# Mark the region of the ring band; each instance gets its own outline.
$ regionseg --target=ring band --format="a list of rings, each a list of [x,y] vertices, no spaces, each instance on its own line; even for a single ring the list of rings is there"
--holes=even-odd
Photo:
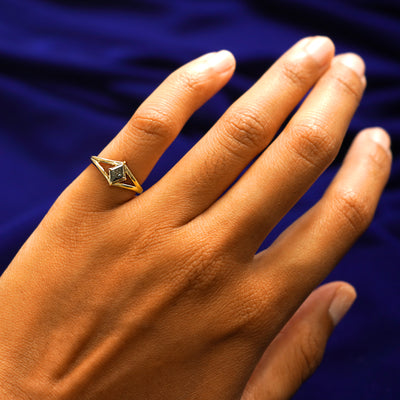
[[[97,156],[92,156],[91,159],[92,162],[107,180],[110,186],[115,186],[134,191],[138,194],[142,193],[143,189],[128,167],[125,161],[116,161],[99,157]],[[101,163],[107,164],[112,166],[106,171],[101,165]]]

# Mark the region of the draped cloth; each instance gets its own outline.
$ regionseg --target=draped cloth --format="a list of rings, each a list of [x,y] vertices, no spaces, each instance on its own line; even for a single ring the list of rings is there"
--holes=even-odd
[[[366,60],[368,88],[349,130],[338,158],[263,244],[264,249],[282,229],[303,213],[318,200],[340,165],[343,155],[357,132],[366,126],[384,126],[392,135],[394,159],[392,175],[371,226],[328,278],[347,280],[357,288],[359,298],[349,314],[338,327],[328,345],[325,359],[317,372],[298,392],[295,399],[400,399],[399,373],[400,285],[400,166],[399,162],[400,126],[400,4],[397,0],[366,1],[362,0],[299,0],[239,1],[206,0],[198,1],[173,0],[125,1],[121,0],[86,2],[71,0],[0,0],[0,155],[2,162],[0,225],[0,266],[4,269],[60,193],[88,164],[90,156],[98,153],[120,129],[138,106],[170,72],[182,64],[206,52],[229,48],[237,58],[237,72],[225,89],[198,111],[163,157],[144,185],[144,190],[158,180],[209,128],[232,102],[252,84],[278,56],[303,36],[322,34],[330,36],[336,44],[337,53],[355,51]]]

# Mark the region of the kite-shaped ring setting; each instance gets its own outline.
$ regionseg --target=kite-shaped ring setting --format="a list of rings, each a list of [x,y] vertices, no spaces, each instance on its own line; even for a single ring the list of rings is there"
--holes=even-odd
[[[134,191],[138,194],[142,193],[143,189],[128,167],[125,161],[116,161],[99,157],[97,156],[92,156],[91,159],[92,162],[107,180],[110,186],[115,186]],[[101,164],[111,165],[107,172]]]

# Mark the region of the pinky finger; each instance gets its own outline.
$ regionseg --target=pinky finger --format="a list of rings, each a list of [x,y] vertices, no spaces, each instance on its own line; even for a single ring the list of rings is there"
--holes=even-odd
[[[356,137],[338,173],[322,198],[318,203],[287,229],[280,236],[269,248],[257,254],[255,258],[256,267],[254,270],[259,279],[273,280],[279,301],[280,294],[292,293],[292,304],[288,305],[293,312],[308,295],[329,273],[346,253],[357,238],[363,233],[370,223],[373,217],[381,195],[390,173],[391,163],[390,137],[382,128],[371,128],[363,131]],[[266,269],[265,266],[270,258],[280,261]]]

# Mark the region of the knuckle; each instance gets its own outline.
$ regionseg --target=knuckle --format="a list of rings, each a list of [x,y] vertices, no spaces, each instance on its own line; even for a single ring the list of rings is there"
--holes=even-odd
[[[391,161],[391,157],[390,153],[382,148],[382,146],[376,143],[372,151],[368,153],[368,160],[373,170],[378,171],[387,171],[390,165]]]
[[[216,250],[215,246],[210,243],[207,236],[203,234],[195,227],[189,231],[186,227],[174,229],[177,235],[175,242],[182,243],[180,254],[180,261],[175,271],[179,276],[173,281],[180,282],[179,286],[184,289],[186,293],[190,292],[200,295],[207,293],[214,288],[223,286],[224,282],[230,273],[223,274],[227,269],[227,264],[222,254]],[[188,235],[191,237],[196,237],[195,245],[188,245],[187,240]]]
[[[343,216],[346,221],[352,228],[356,233],[360,233],[366,229],[371,222],[373,217],[374,211],[365,197],[361,193],[357,193],[352,190],[345,190],[337,195],[336,200],[336,210]]]
[[[218,281],[224,278],[221,270],[223,266],[213,253],[205,249],[200,256],[194,252],[190,260],[190,267],[188,267],[185,276],[186,285],[192,292],[201,293],[207,293],[214,287],[220,286],[224,282]]]
[[[305,67],[304,63],[299,61],[297,58],[292,60],[287,60],[283,61],[281,65],[281,69],[284,79],[294,86],[304,86],[309,84],[311,73],[309,69]]]
[[[230,111],[224,122],[224,128],[227,133],[224,138],[224,140],[229,140],[227,146],[234,152],[240,153],[242,150],[251,149],[258,150],[262,148],[266,145],[267,138],[265,134],[266,128],[265,124],[257,114],[257,110],[242,110]]]
[[[137,111],[128,123],[128,135],[130,138],[140,136],[140,140],[158,141],[160,140],[164,141],[169,138],[174,128],[175,123],[167,113],[157,109],[152,108],[148,108],[142,111]]]
[[[237,323],[245,334],[256,338],[265,337],[266,326],[273,318],[273,312],[271,309],[271,292],[268,291],[264,282],[254,279],[257,277],[247,277],[241,279],[241,283],[239,283],[236,297],[237,303],[235,306]],[[266,316],[268,316],[268,321],[266,320]]]
[[[224,310],[222,333],[229,335],[245,335],[251,340],[265,336],[265,321],[270,298],[265,291],[265,287],[259,282],[250,286],[246,274],[238,272],[238,270],[244,271],[243,264],[238,265],[231,257],[217,253],[213,246],[204,246],[204,251],[194,251],[192,255],[186,259],[185,273],[180,277],[186,294],[189,292],[200,298],[210,297],[210,293],[218,291],[221,299],[220,305]],[[184,268],[180,268],[181,273]]]
[[[317,335],[311,326],[307,326],[302,329],[303,331],[301,337],[300,342],[297,347],[298,355],[297,359],[300,365],[301,377],[302,381],[304,381],[312,375],[320,364],[322,360],[324,353],[325,347],[325,343],[321,337]]]
[[[331,163],[336,156],[339,150],[340,144],[327,130],[322,123],[315,121],[307,122],[305,121],[292,128],[289,136],[293,139],[292,146],[289,146],[299,157],[307,163],[318,169],[320,169]]]
[[[185,92],[191,96],[196,95],[200,95],[205,94],[209,92],[210,83],[213,82],[214,75],[210,74],[210,70],[204,67],[204,63],[200,64],[196,63],[190,63],[178,69],[170,75],[167,79],[171,87],[177,88],[181,91]]]
[[[202,69],[197,69],[193,67],[191,68],[185,68],[178,70],[176,74],[173,78],[178,82],[178,86],[189,92],[198,94],[207,89],[207,84],[210,80],[210,77],[206,70]]]
[[[254,330],[256,331],[260,324],[261,315],[263,314],[264,309],[260,303],[260,296],[254,291],[250,294],[240,296],[241,300],[240,303],[240,307],[238,310],[237,320],[240,326],[246,327],[246,330]]]
[[[335,85],[343,92],[347,95],[349,95],[355,99],[357,103],[361,101],[363,90],[363,85],[361,80],[358,75],[357,75],[352,71],[342,68],[344,69],[339,69],[335,70],[335,72],[332,77]]]

